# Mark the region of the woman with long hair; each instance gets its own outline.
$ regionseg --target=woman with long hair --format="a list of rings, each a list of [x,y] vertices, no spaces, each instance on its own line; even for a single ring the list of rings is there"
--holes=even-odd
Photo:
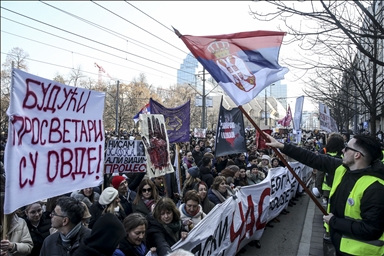
[[[199,168],[196,166],[193,167],[188,169],[186,173],[186,179],[183,185],[182,191],[182,195],[184,195],[187,191],[192,190],[195,186],[195,185],[201,181],[199,178],[200,175]]]
[[[207,195],[208,191],[208,187],[206,183],[204,181],[200,181],[199,184],[198,182],[194,188],[198,193],[200,198],[201,205],[205,214],[208,214],[215,206],[215,204],[209,200]]]
[[[226,178],[223,176],[217,176],[215,178],[211,188],[210,188],[208,192],[208,196],[209,200],[215,204],[219,204],[224,202],[225,200],[233,195],[232,191],[226,183]]]
[[[4,201],[5,193],[1,191],[0,198],[0,215],[1,231],[0,233],[2,241],[0,242],[1,256],[6,255],[10,255],[21,256],[28,255],[31,253],[33,246],[33,242],[31,237],[25,220],[17,216],[18,215],[14,212],[10,214],[4,214]],[[7,221],[6,229],[3,222],[4,220]],[[4,240],[3,237],[8,237]]]
[[[51,219],[48,212],[43,212],[42,206],[42,202],[36,202],[26,206],[25,211],[25,219],[30,234],[33,242],[33,248],[29,256],[38,256],[39,254],[45,238],[50,235]]]
[[[149,247],[156,247],[156,251],[159,256],[164,256],[171,252],[171,248],[175,243],[181,239],[185,239],[188,234],[182,223],[180,216],[180,213],[172,199],[165,197],[159,199],[154,208],[153,212],[147,215],[148,226],[147,235],[147,239]]]
[[[239,170],[238,185],[241,186],[247,186],[248,184],[246,172],[246,166],[239,166]]]
[[[119,249],[123,252],[125,256],[146,256],[149,250],[146,242],[146,232],[148,228],[148,223],[145,217],[138,213],[131,213],[124,219],[123,223],[126,233],[126,237],[120,244]],[[151,248],[152,252],[156,251],[156,248]]]
[[[152,207],[154,204],[159,198],[155,184],[149,179],[143,179],[140,184],[138,188],[136,196],[132,204],[132,209],[134,213],[139,213],[143,215],[144,217],[152,211]]]

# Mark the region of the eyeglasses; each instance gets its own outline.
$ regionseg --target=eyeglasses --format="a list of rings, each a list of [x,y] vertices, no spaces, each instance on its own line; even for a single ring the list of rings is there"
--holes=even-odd
[[[142,191],[144,193],[153,191],[152,190],[152,188],[148,188],[148,189],[143,188]]]
[[[64,218],[69,216],[60,215],[56,214],[53,210],[50,214],[51,218],[53,216],[61,217]]]
[[[345,153],[346,152],[349,150],[353,150],[352,151],[360,153],[364,158],[366,156],[360,151],[347,146],[344,148]]]

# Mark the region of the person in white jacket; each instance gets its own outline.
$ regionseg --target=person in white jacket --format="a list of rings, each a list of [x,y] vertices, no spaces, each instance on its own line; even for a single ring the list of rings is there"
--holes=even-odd
[[[184,226],[189,231],[201,221],[206,215],[203,211],[202,207],[200,204],[200,197],[197,191],[193,190],[190,190],[184,195],[183,200],[184,202],[179,208],[181,216],[180,216]]]
[[[6,234],[6,239],[1,239],[0,246],[0,256],[12,255],[15,256],[23,256],[28,255],[31,253],[33,246],[33,242],[29,232],[29,230],[25,220],[17,216],[15,212],[14,213],[5,215],[7,223],[7,230],[4,229],[3,217],[4,215],[3,208],[4,197],[4,193],[1,193],[0,197],[1,207],[0,205],[1,227],[1,237],[3,238]]]

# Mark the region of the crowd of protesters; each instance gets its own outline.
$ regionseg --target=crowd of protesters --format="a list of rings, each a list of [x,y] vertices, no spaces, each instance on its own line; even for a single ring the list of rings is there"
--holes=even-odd
[[[285,165],[269,148],[258,149],[255,142],[255,130],[246,130],[246,151],[241,153],[215,157],[215,133],[208,131],[205,138],[195,138],[191,131],[190,142],[171,144],[169,149],[172,164],[178,147],[181,161],[180,170],[182,184],[179,192],[174,172],[150,179],[145,173],[133,174],[120,174],[106,175],[104,184],[93,188],[86,188],[40,202],[35,202],[20,209],[6,217],[9,223],[7,230],[2,228],[2,238],[5,233],[8,238],[1,240],[1,255],[136,255],[145,255],[149,252],[159,256],[172,255],[171,247],[178,241],[187,237],[189,232],[219,204],[232,197],[238,188],[259,183],[267,176],[270,169]],[[323,132],[305,132],[299,145],[312,151],[325,150],[327,137]],[[5,175],[1,160],[1,203],[4,203],[5,184]],[[114,139],[139,139],[141,134],[129,133],[122,133]],[[273,137],[281,142],[289,142],[290,138],[288,133],[274,133]],[[296,194],[288,204],[292,207],[300,194]],[[343,134],[343,143],[349,142],[349,134]],[[250,245],[261,247],[260,241],[251,241]],[[278,217],[266,225],[273,228],[272,222],[279,222]],[[3,154],[5,141],[4,137],[1,148]],[[113,139],[113,134],[107,134],[107,139]],[[286,209],[280,214],[287,214],[290,212]],[[186,251],[178,250],[185,255],[189,255]]]

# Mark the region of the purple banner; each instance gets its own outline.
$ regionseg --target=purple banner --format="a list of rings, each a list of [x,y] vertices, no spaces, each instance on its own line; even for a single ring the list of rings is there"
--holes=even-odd
[[[246,144],[245,137],[243,116],[241,110],[238,108],[234,108],[230,110],[225,109],[221,103],[217,129],[215,145],[215,156],[221,156],[238,153],[246,153]]]
[[[183,105],[179,106],[175,108],[167,108],[162,105],[151,98],[150,99],[150,114],[163,114],[165,122],[169,141],[169,143],[182,142],[188,142],[190,139],[190,100]]]

